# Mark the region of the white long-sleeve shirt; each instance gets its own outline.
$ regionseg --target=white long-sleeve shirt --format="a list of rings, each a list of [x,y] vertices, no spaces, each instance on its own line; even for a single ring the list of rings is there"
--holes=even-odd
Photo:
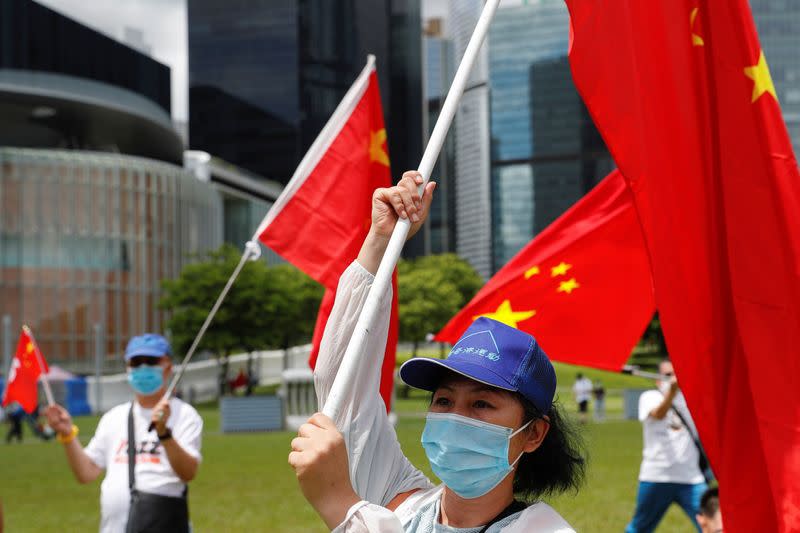
[[[342,430],[348,452],[351,481],[356,492],[363,500],[350,508],[344,521],[334,529],[334,533],[444,533],[456,530],[439,523],[439,509],[443,485],[434,487],[424,474],[412,465],[402,452],[394,428],[389,421],[379,390],[380,374],[389,326],[392,293],[390,285],[381,299],[382,304],[374,326],[370,331],[354,385],[348,389],[341,413],[333,422]],[[314,374],[315,384],[320,410],[324,406],[374,277],[355,261],[341,276],[333,309],[326,325]],[[574,533],[573,529],[549,506],[540,502],[493,524],[486,533],[519,533],[524,532],[559,533]],[[417,490],[393,512],[385,507],[397,494]],[[482,528],[457,529],[461,533],[478,533]]]

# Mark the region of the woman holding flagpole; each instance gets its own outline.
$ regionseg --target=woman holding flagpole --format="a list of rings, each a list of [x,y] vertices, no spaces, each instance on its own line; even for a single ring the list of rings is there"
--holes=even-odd
[[[295,470],[304,495],[334,532],[457,532],[461,533],[572,532],[571,526],[539,498],[580,487],[585,467],[581,443],[553,403],[556,381],[553,366],[532,336],[488,318],[478,318],[455,345],[446,360],[415,358],[403,364],[399,376],[410,385],[433,393],[421,441],[434,472],[444,483],[436,487],[404,457],[379,394],[379,373],[387,335],[392,295],[389,287],[360,361],[356,385],[348,390],[345,406],[334,421],[319,412],[298,430],[288,461]],[[421,198],[417,189],[423,181],[418,172],[406,172],[397,187],[377,189],[372,198],[372,223],[357,260],[341,275],[336,301],[326,327],[314,376],[320,409],[325,403],[374,276],[398,218],[410,218],[412,225],[409,237],[418,230],[428,213],[435,184],[428,184]]]

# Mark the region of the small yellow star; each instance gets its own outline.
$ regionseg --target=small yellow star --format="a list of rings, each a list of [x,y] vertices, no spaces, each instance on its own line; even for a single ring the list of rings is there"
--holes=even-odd
[[[571,280],[560,282],[557,292],[565,292],[569,295],[575,289],[580,287],[580,284],[573,278],[569,279]]]
[[[370,143],[369,150],[370,160],[388,166],[390,163],[388,155],[382,146],[386,140],[387,136],[385,128],[380,130],[370,133]]]
[[[525,279],[529,279],[531,277],[540,273],[540,269],[538,266],[534,266],[532,267],[526,271],[524,275]]]
[[[33,344],[32,342],[28,342],[26,346],[26,352],[29,353],[33,353],[34,349]]]
[[[562,261],[560,264],[556,266],[551,268],[551,277],[555,277],[561,275],[565,275],[568,270],[573,266]]]
[[[768,93],[772,95],[777,102],[777,97],[775,89],[764,54],[762,50],[757,64],[753,66],[744,68],[744,74],[749,78],[754,81],[751,103],[759,99],[763,94]]]
[[[690,27],[692,30],[692,42],[693,46],[704,46],[704,42],[702,38],[698,34],[694,33],[693,28],[694,30],[694,25],[699,8],[696,7],[692,9],[690,16]]]
[[[516,312],[512,310],[511,305],[509,300],[504,300],[496,310],[494,313],[487,313],[479,315],[473,317],[474,320],[480,317],[486,317],[500,322],[512,327],[517,328],[517,324],[532,317],[536,314],[536,310],[524,311],[520,311]]]

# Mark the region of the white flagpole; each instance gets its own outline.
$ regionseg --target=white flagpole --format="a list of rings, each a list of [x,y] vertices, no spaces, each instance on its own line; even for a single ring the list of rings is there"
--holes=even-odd
[[[22,329],[30,339],[33,345],[40,371],[45,393],[49,406],[55,405],[54,399],[45,368],[44,360],[30,328],[26,325],[22,325]]]
[[[390,284],[392,275],[409,231],[411,223],[408,219],[399,219],[395,227],[347,348],[330,393],[322,412],[334,420],[340,413],[346,393],[352,386],[357,373],[359,361],[365,345],[368,332],[372,327],[381,303],[380,299]],[[452,121],[472,68],[500,0],[487,0],[454,78],[438,119],[425,150],[418,169],[424,180],[420,188],[421,193],[430,178],[430,174],[437,159]]]
[[[663,375],[659,373],[655,373],[641,370],[636,366],[630,365],[625,365],[622,370],[622,374],[627,374],[654,380],[669,380],[669,377]]]
[[[172,379],[162,399],[170,398],[185,371],[206,331],[234,282],[248,260],[257,260],[261,254],[260,246],[256,242],[248,241],[245,245],[245,249],[241,258],[237,266],[234,270],[209,313],[186,354],[178,370]],[[151,422],[148,431],[152,431],[155,427],[155,423]]]

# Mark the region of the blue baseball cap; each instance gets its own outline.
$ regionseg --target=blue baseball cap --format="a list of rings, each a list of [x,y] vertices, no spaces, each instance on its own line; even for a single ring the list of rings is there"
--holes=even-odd
[[[131,338],[127,345],[125,352],[125,360],[127,361],[136,356],[141,356],[160,357],[171,354],[171,347],[167,339],[160,335],[152,333],[145,333],[145,334]]]
[[[400,378],[407,384],[413,387],[434,392],[439,385],[444,373],[448,370],[493,387],[519,393],[528,400],[544,415],[550,411],[556,388],[556,375],[552,364],[533,336],[494,320],[481,316],[472,323],[453,347],[445,360],[426,358],[412,358],[400,367]]]

